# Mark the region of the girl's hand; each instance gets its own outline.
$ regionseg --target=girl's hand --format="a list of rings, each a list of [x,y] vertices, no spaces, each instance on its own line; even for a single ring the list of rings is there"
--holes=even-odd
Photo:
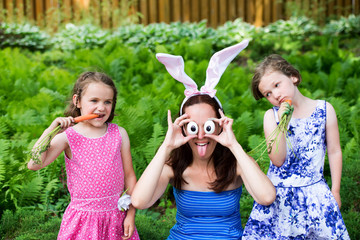
[[[331,191],[339,207],[340,209],[341,207],[341,200],[340,193],[337,191]]]
[[[126,216],[123,223],[124,235],[123,234],[122,239],[127,240],[125,239],[130,239],[133,234],[135,229],[135,225],[134,218],[129,216],[130,214]]]
[[[74,118],[70,116],[71,117],[59,117],[54,120],[49,127],[50,130],[52,130],[56,128],[56,127],[60,125],[61,129],[59,133],[64,131],[65,130],[69,127],[74,125]]]
[[[222,145],[229,148],[232,144],[237,143],[237,141],[232,129],[233,119],[229,118],[225,116],[221,109],[219,109],[219,114],[220,112],[221,118],[219,119],[211,119],[215,122],[218,123],[221,128],[222,126],[222,131],[219,135],[207,134],[205,136],[212,139],[216,141]]]
[[[279,120],[280,122],[279,127],[281,124],[281,129],[282,131],[286,131],[290,122],[294,108],[293,107],[291,104],[291,100],[284,100],[286,101],[282,102],[278,111]],[[285,121],[283,125],[281,122],[283,121]],[[286,122],[285,120],[286,118]]]
[[[168,111],[168,130],[163,144],[169,148],[171,150],[172,150],[181,146],[188,142],[191,139],[196,137],[196,135],[192,135],[184,136],[182,132],[182,128],[185,124],[190,122],[190,119],[188,119],[188,115],[184,114],[176,119],[173,124],[171,117],[171,113],[169,109]]]
[[[283,101],[280,105],[278,112],[279,119],[281,119],[285,113],[285,115],[293,114],[292,113],[292,108],[291,110],[292,106],[288,103],[289,102]],[[290,117],[291,119],[291,116]]]

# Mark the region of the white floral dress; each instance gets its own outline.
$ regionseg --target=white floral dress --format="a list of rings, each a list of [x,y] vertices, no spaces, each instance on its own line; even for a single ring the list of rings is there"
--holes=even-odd
[[[277,194],[275,202],[268,206],[263,206],[255,202],[251,213],[243,233],[243,239],[350,239],[339,209],[338,205],[329,188],[323,176],[325,153],[326,155],[326,139],[325,135],[326,131],[325,127],[326,123],[326,102],[318,100],[316,109],[309,118],[299,119],[292,118],[289,125],[288,135],[292,148],[287,147],[287,155],[284,163],[280,168],[271,163],[267,174],[270,179],[276,188]],[[277,115],[277,108],[274,108],[275,117]]]

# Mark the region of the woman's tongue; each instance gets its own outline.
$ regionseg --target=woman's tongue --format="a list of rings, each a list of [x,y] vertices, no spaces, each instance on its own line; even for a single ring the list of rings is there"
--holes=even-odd
[[[200,143],[196,144],[197,146],[197,148],[199,156],[203,157],[204,155],[205,157],[207,147],[208,145],[208,143]]]

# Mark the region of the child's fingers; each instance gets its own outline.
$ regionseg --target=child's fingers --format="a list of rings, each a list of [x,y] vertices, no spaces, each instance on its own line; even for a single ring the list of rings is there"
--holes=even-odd
[[[278,113],[280,118],[282,118],[284,114],[287,115],[289,114],[291,107],[289,104],[290,103],[284,102],[282,102],[279,108]]]
[[[62,129],[64,130],[69,127],[73,125],[74,125],[74,118],[72,117],[67,117],[65,118],[59,118],[58,121],[59,124]]]
[[[129,233],[128,238],[130,238],[132,236],[135,230],[134,226],[132,225],[130,225],[129,227],[129,231],[128,235]]]
[[[69,118],[65,118],[65,123],[66,121],[65,126],[65,127],[69,127],[70,126],[74,123],[74,119],[71,117],[67,117]]]
[[[131,235],[129,234],[129,230],[130,226],[129,225],[125,225],[124,223],[124,236],[123,234],[122,239],[129,239]]]

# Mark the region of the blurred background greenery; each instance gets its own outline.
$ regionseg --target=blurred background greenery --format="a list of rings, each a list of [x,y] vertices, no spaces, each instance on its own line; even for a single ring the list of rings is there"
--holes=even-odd
[[[71,199],[67,191],[63,155],[43,170],[32,172],[25,167],[28,160],[26,153],[54,118],[63,114],[72,86],[80,73],[89,70],[103,71],[113,78],[118,88],[118,100],[114,122],[122,126],[127,130],[130,137],[134,167],[137,177],[141,175],[163,139],[167,129],[166,113],[169,108],[174,117],[183,98],[183,86],[172,79],[163,66],[155,58],[156,52],[165,52],[183,56],[185,61],[185,72],[199,84],[203,83],[208,62],[212,54],[219,50],[245,39],[250,39],[250,44],[229,66],[217,87],[217,95],[222,102],[227,115],[234,119],[234,129],[237,139],[248,152],[263,139],[262,121],[264,112],[272,106],[264,100],[256,102],[252,97],[249,86],[255,66],[267,55],[273,53],[280,54],[300,70],[303,80],[299,89],[308,97],[328,100],[334,107],[338,115],[341,145],[343,152],[343,173],[341,189],[343,217],[352,239],[360,239],[359,137],[360,75],[360,44],[358,39],[360,32],[360,16],[356,14],[327,18],[321,23],[298,11],[287,18],[276,20],[264,26],[256,26],[239,18],[225,22],[214,29],[208,21],[138,24],[132,19],[116,27],[104,27],[90,16],[88,21],[84,20],[58,24],[56,30],[30,23],[3,20],[0,25],[0,193],[0,239],[55,239],[60,225],[62,214]],[[176,208],[173,199],[172,190],[169,186],[163,197],[150,209],[137,211],[136,224],[142,239],[165,239],[175,220]],[[241,199],[241,213],[245,224],[252,208],[253,200],[245,190]],[[269,159],[261,159],[259,164],[263,171],[267,171]],[[325,177],[331,186],[329,165],[326,158]],[[4,7],[4,17],[9,16]]]

